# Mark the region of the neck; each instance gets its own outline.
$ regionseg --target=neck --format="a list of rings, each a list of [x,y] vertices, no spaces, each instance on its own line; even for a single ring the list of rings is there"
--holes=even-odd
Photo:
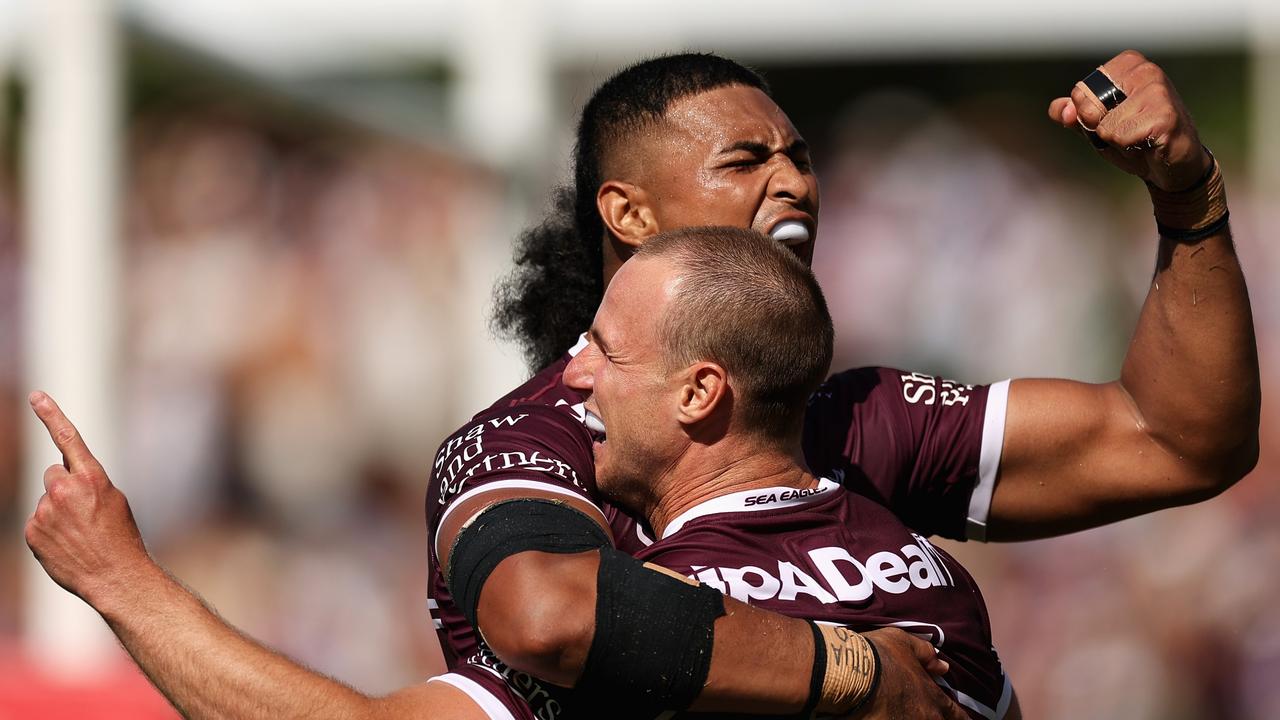
[[[620,241],[610,233],[606,233],[602,250],[602,269],[603,287],[607,287],[616,273],[621,267],[635,252],[635,248]]]
[[[774,487],[809,489],[817,487],[818,482],[801,461],[799,449],[792,452],[755,441],[732,441],[725,439],[710,446],[691,444],[652,486],[657,491],[645,514],[653,530],[661,537],[670,522],[691,508],[718,497],[742,491]]]

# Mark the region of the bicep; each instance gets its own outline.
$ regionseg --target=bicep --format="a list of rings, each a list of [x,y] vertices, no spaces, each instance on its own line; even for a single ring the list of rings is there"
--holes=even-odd
[[[990,511],[988,540],[1020,540],[1053,536],[1113,522],[1146,512],[1199,499],[1200,487],[1194,467],[1165,447],[1149,432],[1136,405],[1120,383],[1091,384],[1064,380],[1016,380],[1010,385],[1000,466]]]
[[[506,664],[567,688],[575,684],[585,663],[595,628],[597,577],[600,560],[598,550],[567,554],[526,551],[506,557],[493,570],[481,591],[477,608],[477,621],[487,644]]]

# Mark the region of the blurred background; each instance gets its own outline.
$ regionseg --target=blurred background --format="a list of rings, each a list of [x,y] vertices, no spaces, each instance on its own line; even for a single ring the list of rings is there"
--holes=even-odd
[[[175,718],[115,645],[99,618],[45,578],[21,539],[45,466],[59,459],[24,402],[37,386],[57,398],[124,490],[156,558],[248,634],[366,692],[386,692],[436,673],[441,665],[425,602],[424,486],[437,441],[526,375],[515,349],[492,338],[486,322],[492,283],[509,268],[511,238],[545,211],[551,188],[566,179],[576,111],[597,84],[621,66],[649,54],[687,49],[719,51],[764,70],[780,103],[812,145],[824,195],[817,268],[837,319],[837,366],[890,365],[984,383],[1009,377],[1056,376],[1102,381],[1115,377],[1154,263],[1155,229],[1143,185],[1100,161],[1083,140],[1046,120],[1047,103],[1121,48],[1137,47],[1168,70],[1225,170],[1237,243],[1250,281],[1266,389],[1280,377],[1280,247],[1266,230],[1280,220],[1280,12],[1263,0],[1147,4],[968,2],[627,2],[466,0],[259,1],[0,0],[0,534],[0,718]],[[1029,718],[1280,718],[1280,492],[1275,403],[1264,406],[1262,459],[1252,475],[1214,501],[1058,540],[999,546],[948,544],[985,588],[998,646]]]

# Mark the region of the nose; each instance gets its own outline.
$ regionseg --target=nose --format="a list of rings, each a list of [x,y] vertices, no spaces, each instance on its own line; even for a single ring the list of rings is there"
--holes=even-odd
[[[590,357],[594,352],[594,343],[588,345],[575,355],[566,366],[563,372],[563,381],[569,388],[589,393],[593,387],[593,379],[590,369]]]
[[[806,208],[816,203],[811,186],[811,176],[800,169],[792,158],[779,154],[775,160],[775,168],[770,176],[767,191],[770,198]]]

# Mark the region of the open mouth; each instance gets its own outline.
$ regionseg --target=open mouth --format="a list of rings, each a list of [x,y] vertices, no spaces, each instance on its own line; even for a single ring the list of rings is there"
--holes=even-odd
[[[799,245],[810,240],[811,234],[808,228],[803,222],[796,220],[783,220],[773,227],[769,233],[770,237],[779,242],[789,246]]]

